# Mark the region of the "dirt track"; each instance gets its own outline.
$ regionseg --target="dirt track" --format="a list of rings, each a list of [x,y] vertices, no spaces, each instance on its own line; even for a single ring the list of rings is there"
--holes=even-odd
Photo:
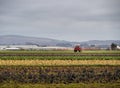
[[[40,65],[45,66],[43,65],[47,66],[46,65],[50,66],[55,65],[57,66],[62,65],[64,66],[69,65],[120,65],[120,60],[0,60],[0,65]]]

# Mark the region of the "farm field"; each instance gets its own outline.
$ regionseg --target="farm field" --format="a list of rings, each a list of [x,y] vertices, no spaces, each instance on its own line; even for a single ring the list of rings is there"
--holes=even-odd
[[[24,66],[0,66],[0,82],[8,81],[14,81],[20,83],[66,83],[81,83],[79,82],[86,83],[91,83],[95,82],[100,83],[116,82],[120,82],[120,66],[108,66],[110,65],[103,66],[105,65],[98,66],[94,65],[94,66],[76,66],[26,66],[22,65]]]
[[[57,53],[59,54],[63,53],[61,54],[68,53],[74,53],[74,51],[70,50],[34,50],[36,51],[32,50],[22,50],[24,51],[20,50],[21,51],[17,50],[19,51],[15,50],[15,51],[10,50],[12,51],[8,50],[3,50],[5,51],[1,50],[0,53],[8,53],[12,54],[17,53],[30,53],[37,54],[44,53],[48,53],[52,54],[50,53],[57,54]],[[120,51],[114,51],[110,50],[112,51],[106,50],[85,50],[87,51],[83,51],[78,54],[83,53],[90,54],[95,53],[100,54],[98,53],[103,54],[107,54],[105,53],[110,54],[115,54],[113,53],[118,54],[120,54]],[[78,52],[77,51],[77,53],[78,53]]]
[[[10,88],[33,88],[31,87],[38,88],[42,87],[45,88],[120,88],[120,51],[84,51],[75,53],[72,51],[0,51],[0,88],[8,88],[8,84]]]
[[[0,51],[0,60],[120,60],[120,51],[84,51],[80,53],[76,52],[78,53],[74,53],[73,51]]]
[[[75,53],[72,51],[0,51],[0,65],[38,65],[43,66],[45,65],[50,66],[54,65],[53,66],[57,65],[55,66],[64,65],[62,66],[69,65],[73,65],[71,66],[78,65],[120,65],[120,51],[84,51],[79,53]]]

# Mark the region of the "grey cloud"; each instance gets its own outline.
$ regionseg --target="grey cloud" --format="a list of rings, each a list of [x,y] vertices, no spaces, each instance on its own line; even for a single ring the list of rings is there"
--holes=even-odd
[[[1,5],[0,6],[0,32],[4,34],[11,33],[19,34],[20,33],[26,35],[44,36],[47,37],[59,38],[59,36],[61,36],[60,38],[70,39],[69,36],[75,36],[73,37],[74,41],[78,36],[83,36],[83,40],[91,37],[91,39],[95,36],[101,36],[96,34],[105,34],[106,35],[110,30],[111,35],[108,36],[112,36],[114,34],[119,35],[120,31],[119,32],[120,26],[119,27],[120,21],[120,9],[119,11],[120,5],[120,1],[118,0],[0,0]],[[96,33],[93,37],[92,35],[94,35],[91,33],[96,32]],[[118,32],[114,32],[115,29]],[[118,39],[116,36],[113,37]],[[67,33],[67,35],[64,34]]]
[[[9,14],[28,19],[41,19],[39,20],[46,19],[57,19],[62,18],[67,19],[67,18],[75,20],[84,21],[84,20],[89,21],[96,20],[94,21],[105,20],[120,20],[119,16],[120,12],[117,8],[116,11],[115,13],[113,9],[112,11],[109,7],[119,7],[116,3],[114,4],[110,4],[113,2],[108,2],[108,0],[98,0],[100,1],[93,0],[89,1],[89,0],[71,0],[59,0],[61,1],[55,0],[34,0],[34,3],[33,0],[27,1],[25,4],[25,1],[20,1],[18,2],[16,0],[13,0],[14,2],[13,7],[14,8],[10,9],[11,11],[12,12],[8,11],[8,15]],[[22,3],[19,5],[18,3]],[[10,4],[11,8],[12,7],[11,4]],[[12,0],[10,2],[12,3]],[[5,11],[7,11],[6,9]],[[17,6],[16,4],[17,3]]]

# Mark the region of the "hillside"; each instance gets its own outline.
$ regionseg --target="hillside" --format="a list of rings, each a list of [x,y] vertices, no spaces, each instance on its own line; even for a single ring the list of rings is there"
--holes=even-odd
[[[48,38],[44,38],[30,37],[25,36],[11,35],[3,35],[5,36],[0,36],[0,45],[14,45],[12,44],[17,45],[33,45],[37,44],[35,45],[46,46],[52,46],[50,45],[54,46],[58,44],[58,45],[62,43],[70,43],[68,41],[58,40]]]
[[[11,35],[3,35],[5,36],[0,36],[0,45],[31,45],[46,46],[58,46],[71,47],[75,45],[75,44],[79,44],[84,47],[85,46],[86,47],[92,45],[97,45],[107,47],[111,45],[111,43],[115,43],[119,45],[120,45],[120,40],[93,40],[82,42],[72,42],[61,40],[52,39],[48,38],[44,38],[30,37],[25,36]]]

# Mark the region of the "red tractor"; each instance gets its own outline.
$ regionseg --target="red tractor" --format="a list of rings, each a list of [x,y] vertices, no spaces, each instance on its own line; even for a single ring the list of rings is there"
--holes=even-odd
[[[81,52],[81,48],[80,45],[76,45],[74,49],[74,52],[78,52],[77,51]]]

